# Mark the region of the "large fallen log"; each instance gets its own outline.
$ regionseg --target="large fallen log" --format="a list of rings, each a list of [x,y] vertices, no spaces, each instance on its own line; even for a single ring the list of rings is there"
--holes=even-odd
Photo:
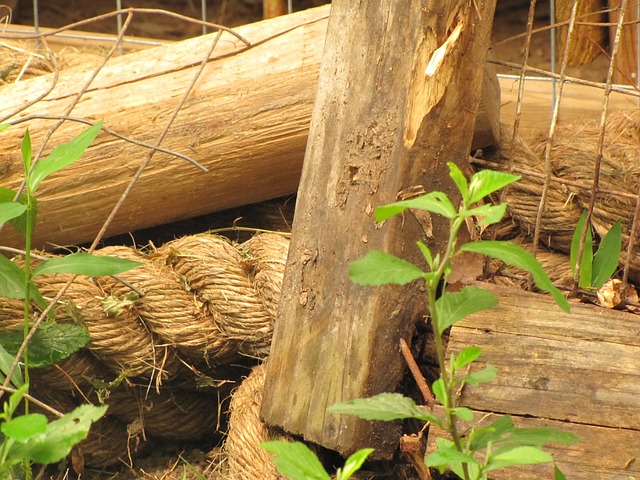
[[[107,234],[117,234],[294,193],[297,189],[316,87],[329,10],[328,6],[238,28],[237,32],[250,41],[250,48],[226,32],[161,146],[188,155],[210,170],[206,175],[184,161],[163,153],[157,153],[115,218]],[[105,126],[136,140],[151,143],[156,138],[187,88],[216,34],[205,36],[112,59],[102,70],[71,113],[72,117],[94,120],[105,117]],[[74,244],[92,240],[147,153],[147,149],[102,133],[82,159],[72,167],[53,176],[43,184],[40,194],[40,219],[34,240],[36,246]],[[55,86],[53,74],[6,86],[0,90],[0,121],[18,122],[29,117],[62,115],[94,70],[93,66],[62,71]],[[5,132],[0,147],[0,186],[16,188],[22,179],[19,143],[25,126],[29,127],[36,149],[55,121],[34,118]],[[499,92],[495,78],[488,75],[486,100],[476,146],[490,144],[498,134]],[[86,126],[67,121],[48,143],[52,146],[68,140]],[[21,240],[9,227],[0,232],[0,243],[17,246]],[[52,91],[43,99],[23,110],[25,106],[53,86]]]
[[[115,234],[294,193],[298,184],[329,8],[320,8],[239,28],[237,32],[249,40],[249,48],[230,34],[224,34],[163,142],[162,147],[188,155],[209,170],[206,174],[185,161],[165,153],[157,153],[121,208],[107,234]],[[69,116],[94,121],[105,117],[105,126],[136,140],[151,143],[157,138],[188,86],[215,37],[213,34],[112,59],[92,83]],[[71,167],[50,177],[41,186],[39,222],[34,245],[79,243],[92,240],[149,150],[103,132],[83,158]],[[62,71],[57,83],[45,98],[22,110],[27,104],[53,87],[54,74],[7,86],[0,91],[0,121],[15,122],[30,116],[61,116],[93,72],[92,68]],[[25,126],[29,127],[35,152],[54,121],[35,118],[3,132],[0,147],[0,185],[15,189],[21,181],[20,141]],[[68,120],[49,142],[50,146],[67,140],[87,126]],[[9,227],[0,232],[0,244],[20,245],[19,236]]]

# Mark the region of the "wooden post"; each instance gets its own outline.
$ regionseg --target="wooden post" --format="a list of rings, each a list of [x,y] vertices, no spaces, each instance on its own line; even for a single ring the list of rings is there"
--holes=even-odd
[[[466,164],[482,82],[483,70],[496,1],[428,0],[421,2],[371,0],[364,5],[348,0],[335,0],[332,9],[300,187],[286,274],[265,387],[262,415],[271,424],[346,455],[364,446],[376,448],[376,458],[390,458],[397,445],[400,424],[364,422],[353,417],[328,414],[326,408],[336,402],[395,390],[405,370],[398,346],[400,338],[409,340],[417,323],[426,313],[418,286],[367,288],[351,284],[347,275],[349,263],[373,248],[393,252],[415,262],[420,257],[414,242],[421,238],[438,249],[446,233],[434,217],[433,233],[411,213],[382,225],[374,223],[373,208],[413,192],[449,189],[447,161]]]

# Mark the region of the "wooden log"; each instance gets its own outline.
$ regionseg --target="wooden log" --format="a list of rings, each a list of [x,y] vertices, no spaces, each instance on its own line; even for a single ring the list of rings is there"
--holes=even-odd
[[[205,174],[184,161],[167,154],[157,153],[115,219],[108,233],[115,234],[269,199],[295,192],[298,184],[320,60],[328,6],[239,28],[237,32],[249,39],[253,46],[247,49],[237,38],[225,34],[161,146],[188,155],[210,170]],[[193,77],[215,34],[112,59],[93,82],[71,114],[75,117],[94,120],[104,117],[106,126],[124,135],[149,143],[156,139]],[[92,240],[149,150],[102,133],[79,162],[43,181],[39,195],[40,219],[34,239],[36,246],[74,244]],[[0,91],[0,118],[14,122],[32,115],[61,116],[93,70],[72,69],[61,73],[58,83],[48,96],[25,110],[19,109],[51,87],[53,76],[48,75],[4,87]],[[19,146],[25,126],[29,127],[36,152],[53,120],[34,119],[4,131],[0,145],[0,185],[16,189],[22,178]],[[51,146],[66,141],[86,126],[67,121],[49,142]],[[0,234],[0,244],[19,246],[22,239],[7,226]]]
[[[107,232],[117,234],[294,193],[297,189],[317,81],[329,10],[327,6],[236,29],[255,46],[245,49],[235,37],[225,34],[186,104],[180,112],[162,146],[189,155],[210,170],[205,175],[183,161],[158,153]],[[90,119],[106,118],[105,125],[121,133],[146,142],[153,142],[193,77],[197,64],[214,38],[213,34],[111,60],[73,110],[72,116]],[[38,247],[82,243],[92,240],[146,153],[145,149],[103,134],[78,163],[45,181],[40,192],[40,219],[34,241]],[[87,68],[62,71],[58,83],[47,97],[26,110],[20,111],[23,106],[50,87],[53,76],[46,76],[0,88],[0,117],[14,122],[32,115],[61,116],[94,68]],[[24,129],[21,125],[4,132],[0,148],[0,185],[15,189],[21,180],[20,138]],[[487,76],[485,101],[486,121],[479,117],[475,148],[494,143],[498,136],[499,89],[494,89],[495,78]],[[35,148],[39,145],[53,121],[34,119],[27,122]],[[53,138],[50,145],[69,140],[82,127],[68,122]],[[0,244],[19,246],[22,239],[8,227],[0,233]]]
[[[396,390],[405,368],[399,349],[399,339],[409,339],[416,323],[426,312],[415,286],[388,286],[373,290],[352,284],[348,277],[348,265],[371,249],[391,251],[417,262],[420,255],[414,241],[429,235],[412,214],[377,225],[372,216],[375,206],[395,200],[406,191],[449,190],[447,161],[463,163],[471,143],[475,113],[479,102],[483,63],[488,45],[495,2],[476,2],[479,12],[469,2],[372,0],[364,8],[351,0],[336,0],[333,5],[299,193],[278,319],[276,323],[261,412],[267,422],[346,455],[363,446],[375,448],[376,458],[390,458],[398,444],[399,423],[365,422],[354,417],[327,414],[326,408],[336,402]],[[425,241],[441,246],[444,231],[434,219],[433,237]],[[425,74],[430,59],[442,45],[442,63]]]
[[[497,380],[474,387],[465,387],[460,398],[461,404],[482,413],[493,412],[531,417],[523,423],[540,426],[548,423],[578,433],[584,441],[570,447],[553,447],[552,452],[568,478],[625,478],[640,470],[640,465],[628,464],[635,456],[640,433],[640,373],[637,368],[637,360],[640,353],[640,340],[632,333],[638,330],[638,316],[591,305],[573,303],[570,315],[561,311],[549,297],[488,284],[480,284],[498,296],[499,304],[491,310],[470,316],[452,328],[447,353],[456,353],[471,345],[478,345],[484,351],[476,368],[483,368],[485,363],[494,365],[498,371]],[[523,469],[531,473],[525,476],[507,470],[494,478],[548,478],[548,465]],[[432,445],[439,433],[431,433],[428,442]],[[606,453],[597,455],[599,447]]]

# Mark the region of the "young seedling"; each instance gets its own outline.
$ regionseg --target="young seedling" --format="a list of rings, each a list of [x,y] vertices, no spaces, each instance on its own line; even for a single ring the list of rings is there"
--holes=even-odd
[[[587,227],[585,242],[580,262],[578,287],[585,289],[599,289],[611,278],[618,266],[622,245],[621,222],[617,221],[602,239],[596,253],[593,253],[594,245],[591,227]],[[573,274],[575,275],[579,252],[580,240],[582,232],[585,227],[587,212],[584,210],[573,234],[570,253],[570,260]]]
[[[29,391],[29,368],[51,365],[77,351],[90,340],[85,328],[78,324],[58,324],[54,322],[54,311],[33,283],[33,279],[43,274],[66,273],[96,276],[118,274],[136,267],[139,263],[111,257],[97,256],[82,252],[44,260],[32,269],[31,241],[37,218],[37,201],[35,195],[41,183],[50,175],[64,168],[79,159],[98,134],[102,125],[102,120],[69,142],[58,146],[45,158],[33,164],[31,142],[28,129],[24,136],[21,148],[25,179],[25,191],[19,195],[16,191],[0,187],[0,224],[10,222],[25,238],[24,269],[0,254],[0,297],[24,300],[24,326],[18,331],[3,330],[0,334],[0,378],[6,388],[10,383],[16,388],[4,404],[0,419],[0,480],[21,477],[31,478],[30,462],[45,464],[58,462],[68,455],[72,447],[87,437],[90,425],[104,415],[106,408],[83,405],[50,423],[43,414],[29,413],[29,404],[24,397]],[[30,341],[26,341],[33,326],[31,316],[32,300],[41,311],[49,311],[48,320],[40,319]],[[24,415],[13,416],[20,402],[24,405]],[[22,360],[23,371],[16,367],[18,358]],[[14,469],[21,465],[24,470],[19,476]],[[6,125],[0,125],[0,131],[5,129]]]

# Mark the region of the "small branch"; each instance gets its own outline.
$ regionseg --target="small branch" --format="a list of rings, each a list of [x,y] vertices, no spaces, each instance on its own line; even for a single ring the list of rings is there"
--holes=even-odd
[[[413,356],[407,343],[404,339],[400,339],[400,348],[406,363],[414,378],[421,392],[426,403],[432,411],[435,404],[435,399],[429,388],[429,387]]]

